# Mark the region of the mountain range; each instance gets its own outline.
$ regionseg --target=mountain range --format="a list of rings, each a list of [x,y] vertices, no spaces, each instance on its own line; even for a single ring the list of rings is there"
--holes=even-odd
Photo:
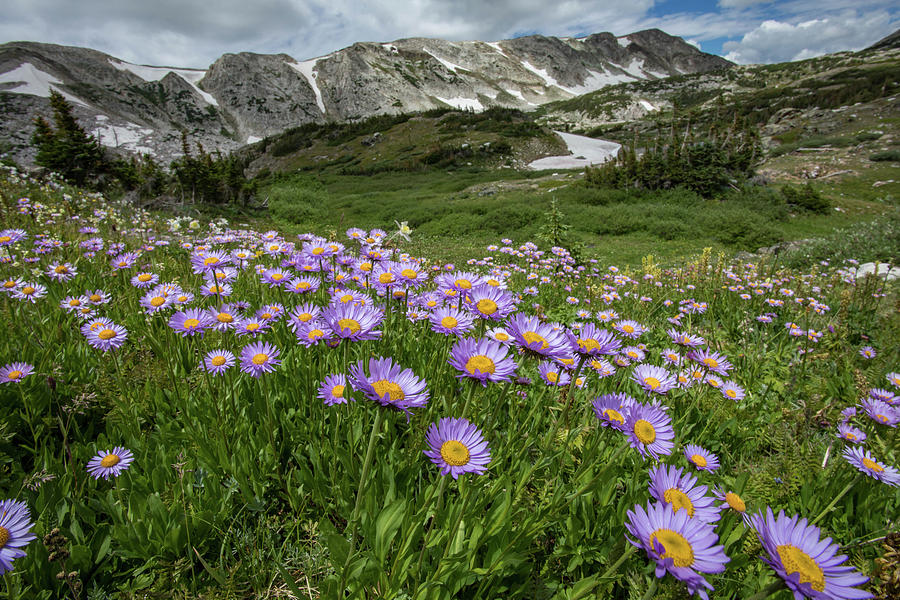
[[[30,144],[34,115],[50,116],[48,97],[52,89],[68,98],[79,121],[106,146],[130,153],[149,153],[165,163],[181,153],[183,132],[206,149],[226,152],[307,123],[350,122],[381,114],[404,113],[450,107],[477,111],[496,106],[532,109],[550,102],[568,99],[622,82],[662,79],[676,75],[707,72],[732,67],[728,60],[702,52],[678,37],[653,29],[618,37],[604,32],[578,38],[531,36],[493,42],[409,38],[386,43],[361,42],[321,57],[301,62],[286,54],[225,53],[205,70],[133,64],[92,49],[31,42],[12,42],[0,45],[0,149],[22,164],[32,162],[34,151]],[[642,110],[652,111],[655,107],[644,103]]]

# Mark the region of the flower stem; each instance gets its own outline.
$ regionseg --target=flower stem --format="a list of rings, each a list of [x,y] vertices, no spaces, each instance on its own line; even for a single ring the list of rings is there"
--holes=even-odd
[[[350,547],[341,574],[341,580],[339,588],[342,596],[345,589],[349,565],[354,554],[357,538],[357,528],[363,490],[366,485],[373,457],[375,441],[380,430],[384,412],[384,409],[379,409],[369,437],[368,445],[356,496],[355,504],[349,525],[351,529]]]
[[[770,597],[782,589],[786,587],[784,580],[779,579],[768,586],[747,600],[763,600]]]
[[[809,524],[814,525],[820,521],[827,513],[831,511],[840,499],[856,484],[859,479],[859,474],[857,474],[833,499],[819,515]]]

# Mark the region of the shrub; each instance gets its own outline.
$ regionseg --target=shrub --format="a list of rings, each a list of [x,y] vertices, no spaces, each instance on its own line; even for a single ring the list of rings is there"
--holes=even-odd
[[[869,157],[871,161],[882,162],[880,161],[889,162],[900,162],[900,150],[885,150],[887,151],[878,152],[873,154]]]
[[[823,214],[828,213],[831,206],[830,202],[822,196],[822,194],[808,183],[801,187],[787,186],[782,187],[781,193],[784,198],[786,203],[791,207],[801,211]]]

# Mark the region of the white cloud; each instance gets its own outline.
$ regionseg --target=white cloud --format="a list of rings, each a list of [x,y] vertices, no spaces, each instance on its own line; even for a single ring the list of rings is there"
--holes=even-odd
[[[851,10],[821,18],[793,23],[775,20],[766,20],[744,35],[740,41],[723,43],[725,58],[741,64],[775,62],[799,60],[837,51],[862,49],[895,30],[898,25],[886,11],[861,14]]]
[[[742,9],[751,6],[762,4],[769,4],[775,0],[719,0],[718,6],[722,8],[733,8]]]

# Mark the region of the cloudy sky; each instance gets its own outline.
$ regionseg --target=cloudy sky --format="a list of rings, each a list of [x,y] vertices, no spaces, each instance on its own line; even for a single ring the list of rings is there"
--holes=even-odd
[[[499,40],[531,34],[577,36],[606,31],[621,35],[650,27],[681,36],[702,49],[740,63],[776,62],[801,59],[835,51],[860,49],[900,28],[900,4],[895,0],[651,0],[341,0],[3,0],[0,42],[26,40],[90,47],[134,63],[203,68],[226,52],[286,53],[300,60],[323,55],[358,41],[390,41],[404,37],[433,37],[451,40]]]

